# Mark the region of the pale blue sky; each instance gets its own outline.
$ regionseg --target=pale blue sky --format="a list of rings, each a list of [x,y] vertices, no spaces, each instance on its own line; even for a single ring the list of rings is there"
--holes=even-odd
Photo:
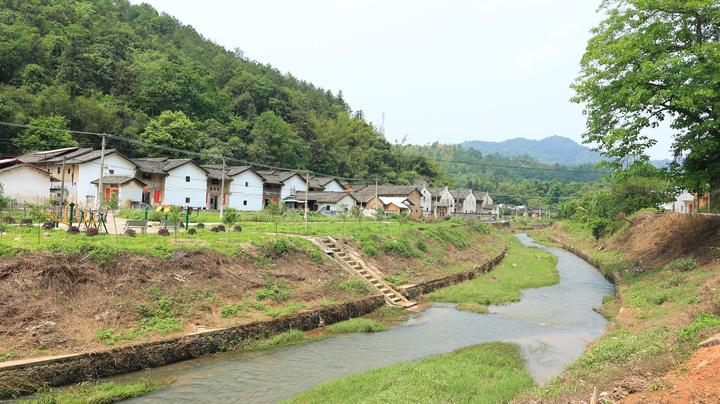
[[[364,110],[366,118],[379,125],[384,111],[386,135],[392,142],[407,136],[407,143],[422,144],[434,142],[457,143],[467,140],[501,140],[515,137],[540,138],[558,134],[579,141],[585,126],[581,107],[570,102],[572,92],[569,87],[575,77],[591,29],[602,17],[596,13],[600,0],[456,0],[449,1],[405,0],[325,0],[202,1],[142,0],[194,27],[204,36],[229,49],[241,48],[249,58],[265,63],[334,92],[341,90],[352,108]],[[653,158],[669,158],[669,130],[661,130],[662,143],[651,152]]]

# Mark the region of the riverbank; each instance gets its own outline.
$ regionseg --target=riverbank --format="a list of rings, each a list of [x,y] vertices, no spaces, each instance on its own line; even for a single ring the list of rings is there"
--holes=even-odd
[[[46,317],[47,328],[31,334],[21,327],[15,327],[4,340],[10,342],[0,358],[7,361],[50,353],[63,353],[106,346],[131,347],[165,341],[169,336],[188,345],[184,337],[211,334],[218,328],[246,328],[274,318],[282,319],[294,313],[320,313],[367,299],[382,304],[382,298],[369,298],[371,291],[362,281],[352,278],[304,240],[289,236],[271,237],[269,241],[238,245],[233,242],[234,234],[228,233],[224,244],[233,245],[240,253],[227,255],[208,249],[190,252],[180,248],[173,250],[170,259],[133,255],[124,251],[103,262],[77,254],[25,252],[4,257],[0,262],[0,286],[15,283],[22,278],[29,287],[12,290],[11,298],[1,306],[10,319],[19,314],[36,322]],[[493,265],[502,257],[503,245],[498,234],[483,225],[461,222],[445,222],[436,224],[403,223],[358,227],[354,236],[345,240],[350,244],[360,245],[368,260],[396,259],[389,272],[402,272],[405,278],[396,284],[420,281],[428,277],[461,275],[463,270],[474,271],[485,258],[485,264]],[[351,309],[347,315],[317,315],[310,322],[286,327],[304,330],[366,313]],[[83,251],[96,252],[108,243],[107,239],[82,236]],[[71,338],[80,339],[87,345],[71,344],[58,319],[83,328]],[[45,345],[35,351],[12,341],[46,344],[48,335],[60,342],[59,349],[53,352]],[[337,224],[329,223],[326,231],[339,237]],[[151,362],[126,369],[163,364],[155,359]],[[449,267],[436,268],[437,258],[449,263]],[[366,251],[379,244],[382,248],[369,256]],[[270,335],[276,327],[268,327],[268,333],[253,334],[261,337]],[[199,354],[227,349],[201,349]],[[17,310],[29,301],[31,310]],[[89,323],[107,324],[111,326],[88,327]],[[68,238],[71,248],[75,248],[76,239]],[[119,299],[126,299],[132,304],[118,304]],[[474,261],[468,262],[467,255],[474,255]],[[103,372],[93,372],[94,377],[102,376]],[[42,244],[35,244],[37,250],[42,250]],[[242,238],[254,237],[245,233]],[[143,236],[154,239],[161,236]]]
[[[596,387],[600,397],[614,401],[638,402],[660,400],[684,402],[688,399],[710,402],[720,400],[720,386],[708,387],[706,382],[700,382],[703,388],[693,387],[695,398],[678,393],[688,390],[688,383],[698,382],[702,378],[691,376],[696,373],[720,371],[720,361],[710,348],[696,349],[698,342],[720,331],[720,249],[720,222],[717,218],[680,215],[645,213],[629,219],[633,222],[611,237],[597,241],[592,236],[590,230],[579,224],[564,222],[547,229],[532,232],[537,239],[565,246],[586,256],[599,267],[606,276],[614,280],[617,290],[615,298],[606,300],[600,312],[612,322],[608,332],[596,342],[561,376],[548,385],[520,396],[516,402],[564,402],[589,399]]]

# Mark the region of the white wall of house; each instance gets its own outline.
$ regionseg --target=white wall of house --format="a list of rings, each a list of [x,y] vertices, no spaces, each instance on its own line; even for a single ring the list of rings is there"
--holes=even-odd
[[[99,178],[100,162],[100,158],[91,161],[77,165],[75,181],[76,185],[76,199],[77,203],[83,206],[91,206],[95,204],[95,199],[97,195],[97,186],[91,183]],[[133,177],[135,174],[135,170],[136,166],[128,160],[117,154],[113,153],[105,156],[104,163],[104,176],[111,175]]]
[[[322,203],[318,204],[318,210],[320,213],[327,212],[334,212],[332,213],[349,211],[356,203],[355,199],[348,195],[341,199],[337,202],[333,203]]]
[[[421,209],[423,213],[428,213],[432,211],[432,194],[430,190],[426,187],[424,186],[420,189],[421,195]]]
[[[23,165],[18,165],[7,171],[0,172],[0,184],[2,187],[4,196],[17,199],[18,201],[36,203],[46,202],[50,196],[50,190],[51,184],[50,177],[37,170]]]
[[[327,184],[323,187],[324,191],[331,192],[344,192],[345,190],[343,186],[337,180],[333,180]]]
[[[285,199],[289,196],[294,194],[299,197],[298,192],[305,192],[306,188],[306,181],[298,175],[294,175],[285,181],[283,186],[281,190],[281,199]]]
[[[263,189],[263,179],[250,169],[234,176],[229,188],[230,192],[229,199],[226,205],[241,211],[258,211],[262,210],[264,206]]]
[[[451,213],[455,211],[455,199],[454,197],[447,187],[442,191],[442,192],[440,196],[440,202],[447,205],[448,207],[448,212],[450,212]]]
[[[163,203],[167,205],[182,206],[198,208],[207,208],[207,173],[194,163],[187,163],[169,171],[165,180],[164,201]]]
[[[135,181],[131,181],[120,186],[120,193],[118,197],[120,207],[131,207],[133,202],[138,203],[142,201],[143,189],[142,185]]]
[[[463,201],[462,212],[465,213],[476,213],[477,209],[477,200],[474,194],[473,193],[469,193],[465,198],[464,203]]]

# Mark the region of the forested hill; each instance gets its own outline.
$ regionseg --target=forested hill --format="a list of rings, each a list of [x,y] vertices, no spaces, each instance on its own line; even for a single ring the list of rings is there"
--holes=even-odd
[[[552,136],[539,140],[534,140],[522,138],[509,139],[501,142],[481,141],[469,141],[462,143],[463,147],[478,150],[486,154],[497,154],[510,157],[519,156],[527,156],[544,163],[553,164],[572,165],[593,164],[599,162],[602,158],[600,154],[591,150],[590,148],[583,146],[568,138],[559,136]]]
[[[358,113],[353,113],[342,97],[264,65],[246,59],[240,51],[229,51],[205,39],[193,29],[147,5],[132,5],[123,0],[28,0],[4,2],[0,12],[0,120],[87,131],[112,133],[184,150],[219,153],[241,159],[288,167],[307,168],[331,174],[364,178],[380,176],[387,181],[406,183],[416,181],[420,176],[435,177],[438,173],[425,159],[404,156]],[[0,155],[11,155],[34,149],[61,147],[76,142],[85,145],[98,145],[98,137],[71,137],[34,130],[19,130],[0,127]],[[155,148],[131,146],[114,140],[109,145],[131,155],[172,154]]]

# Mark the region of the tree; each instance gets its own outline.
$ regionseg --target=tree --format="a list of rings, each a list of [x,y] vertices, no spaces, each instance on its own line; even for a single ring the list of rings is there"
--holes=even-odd
[[[249,148],[248,152],[251,158],[264,164],[273,165],[277,165],[290,168],[300,168],[306,166],[308,158],[308,150],[306,145],[303,141],[294,131],[290,125],[272,111],[264,111],[256,120],[250,134],[253,141]]]
[[[163,111],[158,117],[151,120],[140,137],[143,142],[151,144],[140,146],[140,152],[147,156],[188,157],[185,153],[179,152],[175,152],[160,148],[151,146],[154,145],[168,147],[185,151],[195,151],[196,147],[196,135],[194,123],[181,111]]]
[[[717,67],[720,62],[720,4],[715,0],[604,0],[602,7],[607,13],[607,18],[594,30],[581,63],[581,72],[573,87],[577,93],[573,101],[586,104],[587,130],[584,136],[585,142],[597,144],[597,150],[612,158],[615,168],[620,168],[627,158],[646,160],[645,150],[657,143],[646,130],[656,128],[667,120],[675,133],[673,174],[681,184],[691,189],[700,189],[707,183],[720,185],[720,101],[720,71]]]
[[[21,131],[13,140],[13,144],[19,151],[23,153],[42,150],[49,150],[78,145],[69,132],[65,130],[58,130],[29,128]],[[63,116],[55,115],[41,116],[30,119],[29,125],[43,128],[62,129],[67,129],[67,120]]]

